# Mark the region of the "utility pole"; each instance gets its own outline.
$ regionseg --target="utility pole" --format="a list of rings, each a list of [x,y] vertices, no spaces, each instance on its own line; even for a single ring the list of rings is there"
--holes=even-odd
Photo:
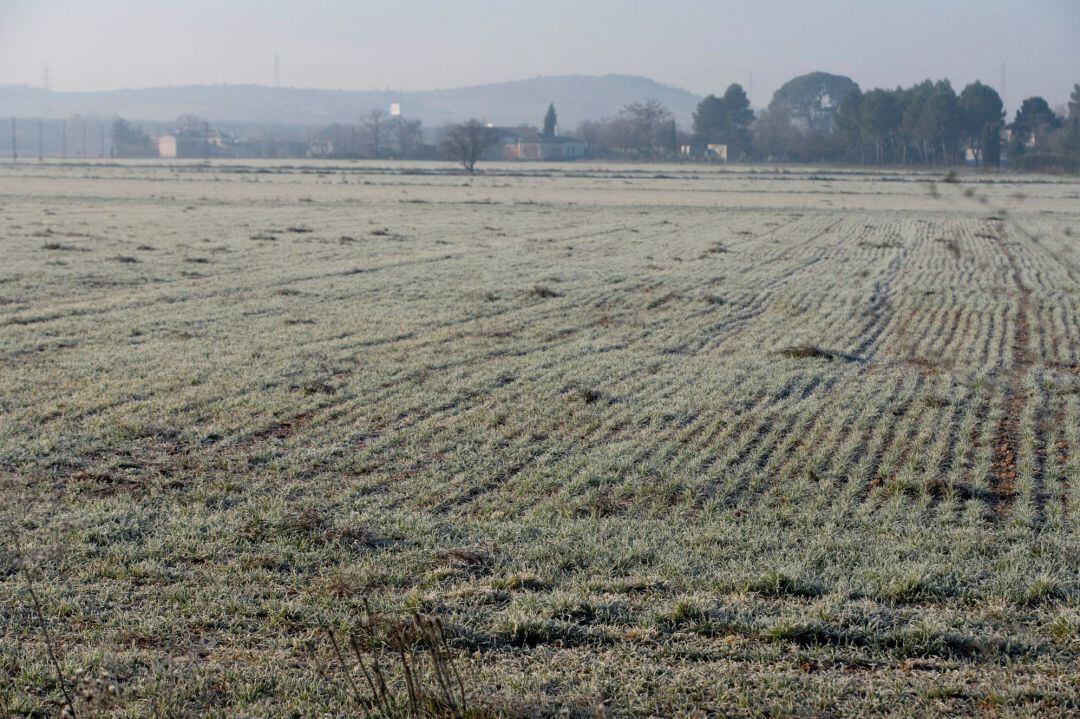
[[[43,119],[39,117],[38,122],[38,160],[39,162],[43,160]]]
[[[1008,119],[1008,104],[1007,81],[1007,68],[1005,63],[1002,63],[1001,68],[1001,95],[1003,104],[1006,114],[1006,123]]]
[[[208,121],[204,121],[204,151],[203,156],[204,160],[209,158],[209,125]]]
[[[43,69],[43,87],[44,91],[42,100],[43,108],[43,114],[51,114],[51,90],[50,69],[48,64],[46,63]]]
[[[86,143],[87,137],[87,129],[86,120],[84,117],[82,120],[82,150],[81,155],[84,160],[87,156],[87,147]]]
[[[67,142],[67,121],[65,117],[62,121],[61,154],[61,158],[66,160]]]
[[[13,163],[17,163],[18,158],[16,132],[16,118],[12,115],[11,122],[11,136],[12,158]]]
[[[273,81],[272,102],[273,106],[274,120],[277,123],[281,123],[282,117],[281,106],[282,108],[281,95],[280,57],[279,53],[275,52],[274,59],[274,66],[273,70],[274,74]]]
[[[105,150],[105,137],[104,124],[99,122],[99,158],[105,158],[104,148]]]

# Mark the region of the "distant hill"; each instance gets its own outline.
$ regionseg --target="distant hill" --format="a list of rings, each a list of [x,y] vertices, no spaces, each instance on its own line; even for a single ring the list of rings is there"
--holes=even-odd
[[[90,92],[58,92],[22,86],[0,86],[0,116],[16,115],[20,117],[121,116],[136,120],[170,120],[189,112],[213,121],[263,121],[296,124],[319,124],[356,121],[359,116],[377,107],[388,108],[391,102],[399,102],[405,115],[421,119],[429,127],[477,116],[499,125],[540,124],[549,101],[556,103],[561,127],[571,130],[581,119],[614,116],[626,103],[654,97],[668,106],[685,125],[700,98],[683,89],[662,84],[644,77],[611,74],[602,76],[572,75],[545,77],[453,89],[404,92],[380,91],[352,91],[271,87],[255,85],[200,85]]]

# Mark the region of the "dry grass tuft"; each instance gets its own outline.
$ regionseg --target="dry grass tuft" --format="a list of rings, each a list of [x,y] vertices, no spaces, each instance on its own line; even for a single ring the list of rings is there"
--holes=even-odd
[[[789,347],[779,350],[779,354],[785,357],[797,359],[826,359],[832,361],[838,361],[853,362],[859,359],[852,355],[834,350],[825,349],[814,345],[805,344]]]
[[[555,290],[547,286],[541,285],[536,285],[530,290],[529,294],[534,297],[543,298],[555,298],[560,297],[563,295]]]
[[[416,613],[403,621],[380,615],[373,615],[366,603],[367,614],[357,629],[343,636],[328,628],[327,635],[338,665],[337,669],[343,677],[356,708],[389,719],[403,718],[414,719],[463,719],[474,715],[469,711],[464,683],[440,619]]]

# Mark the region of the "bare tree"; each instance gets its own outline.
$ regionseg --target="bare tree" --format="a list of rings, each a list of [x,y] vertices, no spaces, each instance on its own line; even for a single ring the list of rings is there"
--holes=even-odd
[[[410,120],[399,116],[391,118],[389,125],[390,131],[396,138],[402,157],[408,158],[412,155],[419,144],[422,136],[421,121],[417,119]]]
[[[754,146],[767,160],[786,160],[799,141],[799,133],[793,124],[789,113],[783,106],[762,111],[752,124],[751,131]]]
[[[640,102],[633,102],[626,105],[619,116],[625,120],[630,131],[633,145],[639,150],[649,153],[657,149],[666,149],[670,147],[670,128],[674,117],[672,112],[658,100],[650,99]]]
[[[204,126],[204,122],[199,116],[192,114],[183,114],[178,117],[176,123],[177,131],[182,134],[198,134],[202,132]]]
[[[576,136],[587,144],[590,151],[594,148],[603,145],[603,137],[605,129],[606,120],[582,120],[578,125],[576,131]]]
[[[478,120],[471,119],[465,123],[447,127],[444,131],[440,144],[440,150],[446,158],[460,162],[467,172],[473,172],[476,163],[480,158],[484,150],[498,141],[498,135],[494,129],[486,126]]]
[[[374,157],[379,157],[382,149],[387,132],[387,125],[388,125],[386,113],[380,109],[372,109],[362,123],[372,143]]]

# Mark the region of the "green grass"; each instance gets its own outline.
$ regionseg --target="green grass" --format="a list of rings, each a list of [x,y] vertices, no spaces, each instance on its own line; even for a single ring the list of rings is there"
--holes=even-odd
[[[432,166],[126,163],[0,166],[0,522],[11,527],[0,548],[0,715],[57,716],[65,703],[40,630],[44,618],[79,716],[352,716],[362,712],[368,685],[353,689],[328,637],[363,636],[362,656],[387,671],[392,712],[404,712],[408,695],[392,638],[414,613],[439,617],[466,693],[464,716],[631,716],[1041,716],[1080,713],[1080,392],[1080,254],[1068,231],[1079,219],[1080,182],[1026,176],[962,176],[929,195],[925,173],[688,166],[656,167],[491,165],[470,178]],[[36,614],[21,567],[29,568],[42,610]],[[388,622],[372,631],[366,606]]]

